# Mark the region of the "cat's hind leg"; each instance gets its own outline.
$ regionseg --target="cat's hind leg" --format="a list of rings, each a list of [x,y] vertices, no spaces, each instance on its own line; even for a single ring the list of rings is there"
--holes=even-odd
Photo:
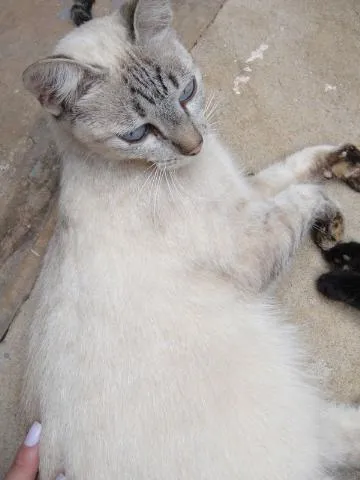
[[[308,147],[293,154],[288,157],[284,161],[276,163],[249,178],[249,182],[264,196],[272,196],[287,188],[292,184],[303,183],[311,183],[318,182],[327,178],[336,177],[344,181],[353,189],[360,191],[360,152],[354,145],[346,144],[339,147],[328,145],[324,145]]]

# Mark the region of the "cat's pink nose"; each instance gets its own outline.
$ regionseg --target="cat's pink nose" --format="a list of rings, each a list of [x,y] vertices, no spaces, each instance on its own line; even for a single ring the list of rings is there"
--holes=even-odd
[[[190,151],[189,151],[187,155],[192,156],[197,155],[201,151],[203,143],[203,139],[201,139],[201,140],[197,146],[193,149]]]

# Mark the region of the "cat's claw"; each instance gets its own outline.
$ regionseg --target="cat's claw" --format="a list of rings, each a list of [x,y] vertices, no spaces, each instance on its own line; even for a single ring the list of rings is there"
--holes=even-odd
[[[355,191],[360,192],[360,151],[354,144],[345,144],[329,154],[328,160],[329,160],[328,167],[324,172],[324,176],[327,178],[335,177],[343,181],[348,184],[350,188],[354,189]]]
[[[321,250],[328,250],[342,240],[344,235],[344,218],[342,214],[337,210],[328,213],[323,217],[316,220],[312,227],[311,231],[311,235],[314,242]]]

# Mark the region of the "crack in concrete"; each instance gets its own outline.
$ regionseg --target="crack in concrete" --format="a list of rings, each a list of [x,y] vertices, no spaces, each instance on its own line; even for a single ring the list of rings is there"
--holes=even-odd
[[[209,22],[203,29],[200,33],[198,37],[190,48],[190,52],[191,51],[196,47],[199,42],[203,37],[211,26],[212,26],[219,14],[222,9],[227,1],[228,0],[223,0],[223,1],[215,13],[215,14],[211,20]]]

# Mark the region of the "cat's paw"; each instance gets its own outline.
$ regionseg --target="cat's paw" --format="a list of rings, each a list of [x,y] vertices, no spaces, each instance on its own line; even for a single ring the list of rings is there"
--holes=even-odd
[[[87,6],[80,4],[75,3],[72,7],[70,13],[70,15],[71,19],[76,26],[79,26],[91,20],[92,19],[91,6],[91,1],[89,6]]]
[[[337,301],[341,301],[350,305],[360,310],[360,297],[359,293],[360,281],[360,276],[354,272],[335,270],[324,274],[319,277],[316,284],[318,291],[328,298]]]
[[[311,235],[314,242],[321,250],[328,250],[341,241],[344,235],[344,218],[340,211],[335,208],[329,208],[325,214],[320,218],[316,219],[312,227],[311,231]]]
[[[317,290],[322,294],[328,298],[337,301],[345,301],[346,296],[342,290],[342,280],[341,276],[337,275],[333,272],[329,272],[322,275],[318,278],[316,282]]]
[[[340,243],[329,250],[322,253],[326,261],[336,269],[349,270],[360,273],[360,243],[354,242],[348,242],[344,243]]]
[[[328,178],[335,177],[343,181],[356,191],[360,192],[360,150],[355,146],[351,144],[345,144],[328,154],[328,166],[324,172],[324,176]]]

